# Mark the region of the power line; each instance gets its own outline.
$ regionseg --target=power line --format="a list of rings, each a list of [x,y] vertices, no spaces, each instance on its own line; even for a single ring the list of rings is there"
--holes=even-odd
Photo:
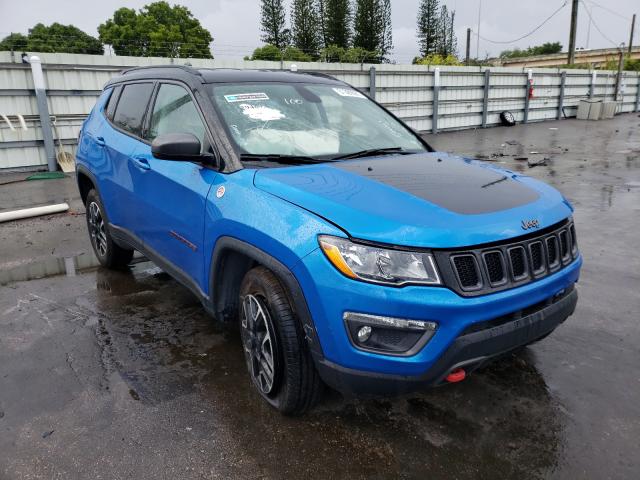
[[[557,14],[566,6],[568,2],[566,1],[548,17],[544,21],[538,25],[532,30],[526,34],[522,36],[512,40],[508,41],[497,41],[488,39],[484,37],[480,36],[478,32],[474,32],[479,38],[487,42],[495,44],[510,44],[515,43],[521,40],[530,36],[541,28]]]
[[[586,5],[584,1],[585,0],[580,0],[580,1],[583,5],[584,6],[588,16],[593,25],[603,38],[605,39],[617,48],[621,45],[620,44],[615,42],[605,35],[593,18]]]
[[[623,15],[611,9],[592,0],[587,0],[588,2],[594,6],[602,9],[622,19],[629,21],[631,20],[631,17],[626,17]]]

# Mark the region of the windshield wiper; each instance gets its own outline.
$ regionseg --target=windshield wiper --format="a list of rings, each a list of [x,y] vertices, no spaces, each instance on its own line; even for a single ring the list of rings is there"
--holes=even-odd
[[[387,147],[389,148],[384,148],[368,149],[334,157],[333,156],[333,160],[339,160],[359,158],[386,154],[390,154],[397,153],[404,154],[413,153],[404,150],[400,147]]]
[[[249,161],[264,161],[287,164],[303,164],[307,163],[309,164],[322,163],[332,161],[332,159],[321,159],[307,156],[297,155],[266,154],[253,154],[245,153],[240,155],[240,160]]]

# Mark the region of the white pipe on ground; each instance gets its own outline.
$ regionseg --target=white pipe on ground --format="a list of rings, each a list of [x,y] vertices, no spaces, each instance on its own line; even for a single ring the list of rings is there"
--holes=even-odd
[[[0,223],[15,220],[23,219],[43,215],[59,213],[67,211],[70,206],[66,203],[59,204],[49,205],[5,212],[0,212]]]

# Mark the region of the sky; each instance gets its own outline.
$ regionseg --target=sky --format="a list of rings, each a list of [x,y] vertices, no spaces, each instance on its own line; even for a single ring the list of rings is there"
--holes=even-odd
[[[568,43],[571,0],[440,0],[451,10],[456,10],[455,24],[460,56],[464,55],[467,27],[480,32],[480,42],[472,32],[471,57],[497,56],[504,49],[524,48],[542,43],[560,41],[566,50]],[[118,7],[140,8],[152,0],[81,0],[0,0],[0,36],[4,37],[10,32],[25,32],[37,22],[48,24],[55,22],[75,25],[84,31],[97,37],[97,26],[111,16]],[[170,2],[186,6],[214,36],[213,53],[216,58],[241,58],[261,44],[259,20],[260,0],[170,0]],[[634,0],[581,0],[578,21],[577,46],[587,48],[609,48],[624,42],[628,44],[632,13],[640,13],[640,1]],[[392,0],[392,15],[394,48],[391,60],[397,63],[409,63],[418,52],[416,36],[416,17],[420,0]],[[565,3],[559,12],[532,35],[512,43],[491,43],[496,42],[511,42],[531,31]],[[640,45],[640,17],[636,23],[634,45]],[[593,23],[588,19],[587,8],[591,13]],[[481,4],[480,22],[477,21]]]

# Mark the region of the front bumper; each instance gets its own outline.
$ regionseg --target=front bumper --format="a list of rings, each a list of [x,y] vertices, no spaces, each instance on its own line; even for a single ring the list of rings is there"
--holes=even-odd
[[[302,259],[292,271],[299,283],[311,315],[313,335],[307,331],[316,364],[325,381],[343,391],[358,390],[349,386],[350,382],[337,381],[335,377],[347,378],[344,374],[354,373],[356,377],[375,378],[386,380],[400,379],[404,382],[423,384],[437,380],[435,373],[446,369],[441,364],[443,358],[449,359],[446,368],[460,361],[458,357],[449,357],[451,349],[461,336],[465,336],[478,325],[519,312],[526,312],[524,316],[528,316],[532,307],[571,289],[578,280],[582,261],[580,256],[561,270],[531,283],[507,290],[475,297],[462,297],[452,290],[442,287],[408,286],[398,288],[356,281],[341,275],[318,249]],[[407,356],[394,356],[358,349],[350,341],[343,319],[344,312],[351,312],[435,322],[438,326],[435,335],[417,353]],[[507,345],[511,337],[506,336],[502,350],[519,346],[523,342]],[[487,351],[483,355],[499,353]]]
[[[492,359],[509,351],[531,343],[547,335],[563,322],[573,313],[577,303],[577,292],[572,286],[568,291],[537,306],[529,309],[532,313],[518,318],[496,319],[467,330],[457,337],[427,372],[418,376],[412,376],[377,373],[345,368],[324,358],[316,363],[322,379],[329,385],[344,394],[360,396],[401,394],[446,383],[445,377],[454,370],[462,368],[469,373],[485,364]]]

